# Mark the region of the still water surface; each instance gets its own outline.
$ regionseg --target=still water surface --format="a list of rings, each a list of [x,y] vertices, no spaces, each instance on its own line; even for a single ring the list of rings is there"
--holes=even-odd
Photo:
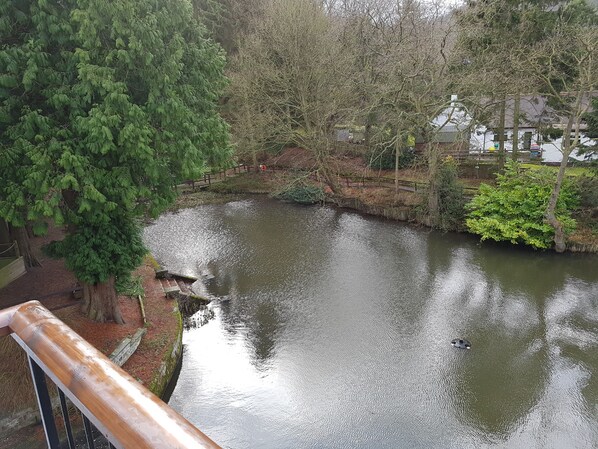
[[[183,369],[170,404],[225,448],[598,448],[598,257],[559,255],[481,244],[467,236],[432,232],[332,208],[302,207],[256,198],[221,205],[204,206],[164,216],[145,230],[145,241],[158,260],[170,270],[203,278],[203,292],[220,298],[198,317],[214,316],[206,325],[186,331]],[[474,347],[470,351],[455,349],[449,343],[455,337],[468,337]]]

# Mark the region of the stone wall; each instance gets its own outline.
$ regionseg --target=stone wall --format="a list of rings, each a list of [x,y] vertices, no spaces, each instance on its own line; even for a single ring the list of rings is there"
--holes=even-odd
[[[182,316],[176,304],[173,313],[175,314],[177,322],[177,332],[175,338],[169,343],[169,347],[162,361],[149,386],[149,390],[158,396],[164,399],[164,396],[167,391],[170,384],[174,381],[173,377],[177,374],[177,368],[179,367],[182,356],[182,351],[183,347],[182,342],[183,327],[182,320]]]

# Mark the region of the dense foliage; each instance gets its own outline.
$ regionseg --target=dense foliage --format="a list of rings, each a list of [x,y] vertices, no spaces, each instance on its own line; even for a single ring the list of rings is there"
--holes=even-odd
[[[323,202],[326,197],[322,188],[316,186],[303,183],[298,183],[286,187],[285,189],[275,195],[276,198],[301,204],[315,204]]]
[[[481,184],[479,192],[466,207],[470,210],[466,222],[470,232],[480,235],[482,240],[509,241],[515,244],[522,243],[537,248],[550,248],[553,243],[554,230],[545,220],[544,213],[550,197],[556,175],[552,170],[545,168],[523,171],[517,163],[509,163],[502,174],[497,177],[496,186]],[[565,232],[569,233],[575,229],[575,221],[571,216],[571,211],[576,206],[577,200],[574,189],[569,180],[565,180],[557,204],[556,215],[563,224]]]
[[[576,219],[582,224],[591,229],[594,233],[598,234],[598,173],[589,172],[589,173],[575,178],[575,186],[579,200],[579,207],[575,212]],[[594,172],[596,172],[596,168],[594,166]]]
[[[447,157],[439,167],[438,178],[439,216],[439,228],[445,230],[454,230],[459,229],[462,225],[465,213],[464,207],[466,203],[464,196],[463,188],[458,179],[458,169],[455,160]]]
[[[464,197],[463,187],[458,179],[458,169],[456,161],[452,157],[447,157],[439,163],[433,183],[430,184],[424,195],[427,199],[420,207],[420,212],[425,216],[435,215],[435,220],[429,224],[444,231],[452,231],[462,229],[465,212],[464,208],[466,201]],[[434,211],[430,207],[430,196],[434,195]]]
[[[598,98],[593,98],[591,101],[591,111],[584,114],[583,118],[587,128],[585,134],[588,137],[592,138],[594,141],[591,145],[587,145],[579,150],[577,151],[582,154],[585,154],[589,157],[598,154]],[[593,163],[595,172],[598,166],[598,161],[594,160]]]
[[[184,0],[166,2],[134,0],[111,2],[96,0],[66,0],[61,2],[0,0],[0,207],[0,216],[17,227],[33,222],[36,232],[43,232],[47,221],[68,225],[68,236],[52,250],[65,257],[68,265],[82,282],[96,284],[129,271],[138,263],[143,250],[134,217],[145,213],[156,214],[174,198],[173,186],[177,181],[198,176],[207,165],[217,165],[228,158],[227,127],[216,111],[217,101],[225,85],[223,74],[224,60],[221,50],[204,36],[204,29],[194,16],[191,4]]]

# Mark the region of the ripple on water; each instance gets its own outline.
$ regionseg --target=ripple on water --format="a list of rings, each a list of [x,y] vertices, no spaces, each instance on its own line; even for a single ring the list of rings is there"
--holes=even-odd
[[[481,245],[457,235],[434,233],[329,208],[299,207],[258,199],[225,205],[207,206],[162,217],[144,231],[145,241],[160,262],[173,269],[214,276],[204,284],[210,294],[230,300],[212,308],[214,316],[206,325],[186,332],[184,366],[170,404],[226,448],[491,448],[588,448],[598,446],[597,327],[598,267],[596,258],[560,257],[545,253],[508,250],[499,246]],[[473,343],[472,351],[456,351],[449,343],[455,337],[466,337]]]

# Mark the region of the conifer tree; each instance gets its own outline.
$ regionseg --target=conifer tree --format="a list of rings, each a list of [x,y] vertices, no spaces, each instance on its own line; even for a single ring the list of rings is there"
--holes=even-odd
[[[226,82],[223,76],[224,57],[219,47],[205,37],[205,30],[193,13],[191,3],[184,0],[159,1],[120,0],[0,1],[0,217],[19,227],[32,222],[35,233],[44,233],[49,220],[68,229],[65,239],[52,245],[51,252],[64,258],[84,287],[84,311],[93,319],[122,321],[117,305],[114,284],[115,277],[125,275],[137,266],[144,252],[136,217],[146,213],[156,214],[174,198],[174,185],[178,181],[199,175],[206,166],[222,164],[229,156],[226,125],[217,113],[217,101]]]

